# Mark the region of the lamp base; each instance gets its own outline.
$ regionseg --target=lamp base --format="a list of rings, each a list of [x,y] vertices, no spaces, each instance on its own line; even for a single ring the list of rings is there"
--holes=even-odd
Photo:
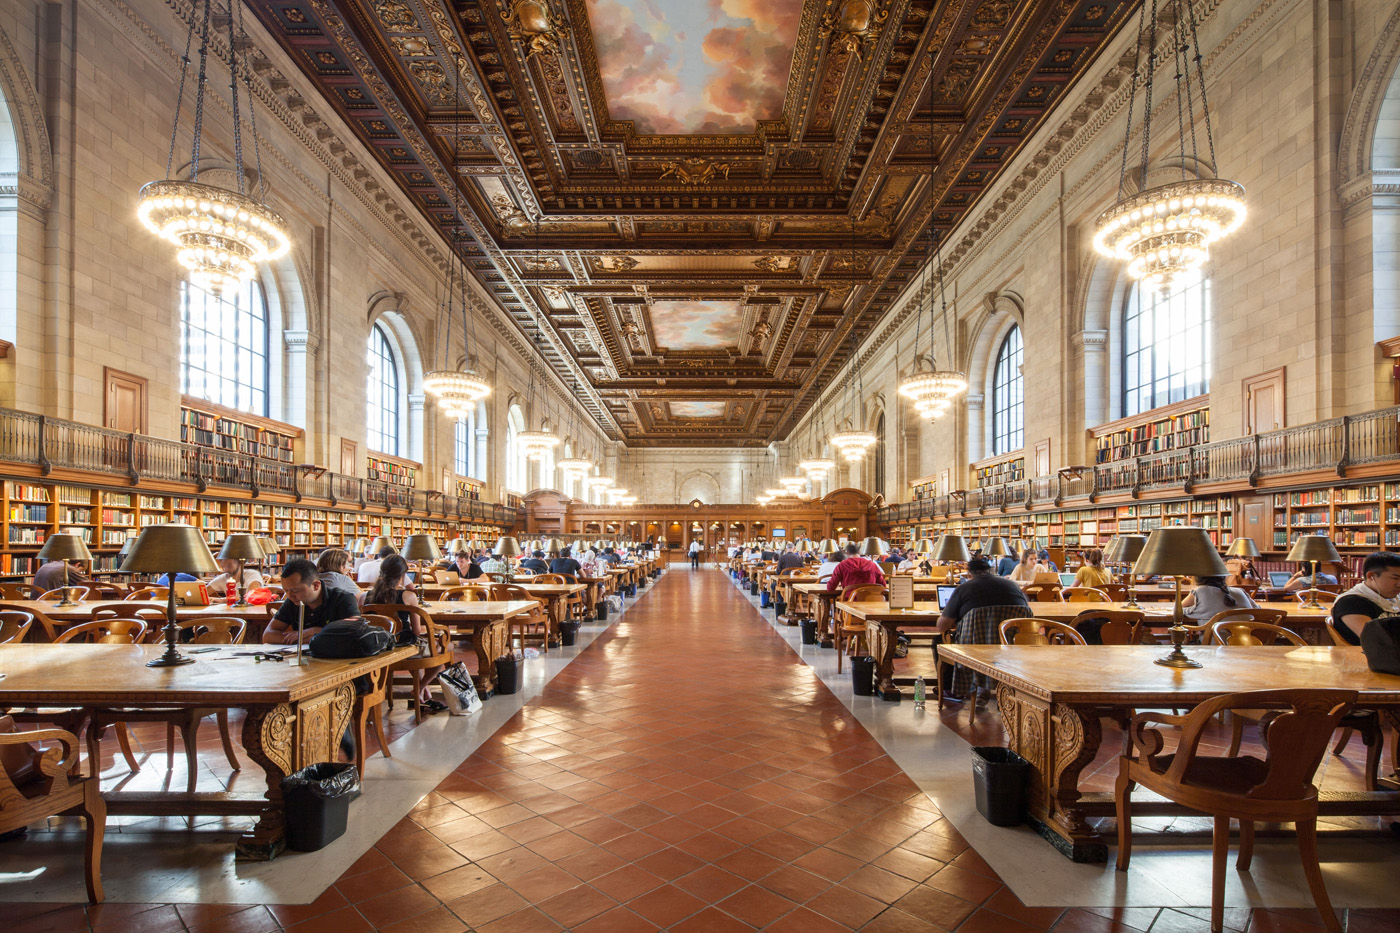
[[[159,658],[149,661],[146,666],[154,668],[179,666],[181,665],[195,663],[196,659],[183,656],[175,651],[168,649],[166,653]]]
[[[1202,667],[1203,665],[1187,656],[1178,644],[1170,654],[1154,661],[1155,664],[1176,669],[1197,669]]]

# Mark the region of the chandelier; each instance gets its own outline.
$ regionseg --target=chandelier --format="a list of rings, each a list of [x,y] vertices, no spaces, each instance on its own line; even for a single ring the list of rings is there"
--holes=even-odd
[[[522,431],[516,434],[516,441],[520,451],[531,461],[540,461],[558,445],[559,439],[554,435],[545,431]]]
[[[779,478],[778,482],[789,494],[796,495],[800,493],[805,487],[808,481],[806,477],[800,476],[791,476]]]
[[[927,284],[930,339],[927,358],[918,354],[920,337],[918,326],[922,321],[922,313],[917,318],[914,346],[915,360],[912,372],[899,380],[898,393],[913,402],[917,414],[933,422],[951,408],[953,399],[967,390],[969,382],[961,371],[939,369],[935,353],[935,310],[932,286]],[[930,217],[929,236],[934,255],[924,265],[925,275],[930,274],[936,265],[946,353],[952,355],[943,268],[941,261],[941,239]]]
[[[848,462],[857,462],[862,460],[867,450],[878,443],[878,437],[870,432],[851,429],[851,420],[847,419],[844,424],[845,430],[839,431],[831,436],[830,442]]]
[[[1177,162],[1180,167],[1180,179],[1124,196],[1138,82],[1144,83],[1140,178],[1144,184],[1148,176],[1152,123],[1154,75],[1159,65],[1157,7],[1154,3],[1150,20],[1144,3],[1140,16],[1117,201],[1097,218],[1093,246],[1101,255],[1126,262],[1129,276],[1167,293],[1178,278],[1194,278],[1209,257],[1210,245],[1238,230],[1247,215],[1242,185],[1216,177],[1218,173],[1194,7],[1190,0],[1165,0],[1174,56],[1177,110]],[[1204,164],[1197,153],[1197,132],[1194,93],[1200,94],[1204,133],[1208,144],[1209,162]],[[1190,177],[1187,169],[1204,165],[1212,178]],[[1146,68],[1139,69],[1144,43],[1146,50]]]
[[[816,481],[824,480],[828,472],[836,470],[837,465],[835,461],[824,457],[805,458],[799,462],[798,468],[808,475],[811,480]]]
[[[187,35],[165,179],[143,185],[139,195],[137,217],[148,230],[175,245],[177,262],[188,271],[190,283],[215,294],[237,288],[254,276],[257,264],[281,258],[290,250],[290,238],[284,218],[266,206],[265,183],[261,168],[250,72],[241,66],[238,53],[248,39],[242,25],[242,4],[237,5],[237,15],[228,14],[228,45],[236,191],[199,182],[205,86],[207,82],[212,0],[196,0]],[[197,33],[199,38],[197,87],[195,91],[194,128],[188,181],[170,178],[190,60],[189,51]],[[257,200],[246,191],[242,144],[242,116],[239,100],[240,76],[248,93],[250,123],[259,188]]]
[[[465,418],[475,411],[478,402],[490,394],[491,387],[472,371],[439,370],[427,373],[423,381],[424,391],[435,398],[440,409],[451,418]]]
[[[587,488],[599,490],[600,492],[613,484],[613,480],[610,477],[597,476],[586,479],[584,484]]]
[[[592,467],[591,461],[585,458],[577,457],[570,457],[557,461],[556,466],[568,479],[577,480],[587,476]]]

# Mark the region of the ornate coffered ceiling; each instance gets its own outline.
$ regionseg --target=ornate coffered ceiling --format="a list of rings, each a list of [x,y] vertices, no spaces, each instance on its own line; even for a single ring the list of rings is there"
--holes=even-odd
[[[470,269],[593,412],[609,435],[635,446],[762,445],[783,437],[846,358],[853,343],[873,328],[922,264],[930,222],[945,235],[968,212],[1136,6],[1133,0],[425,0],[246,0],[433,225],[457,243]]]

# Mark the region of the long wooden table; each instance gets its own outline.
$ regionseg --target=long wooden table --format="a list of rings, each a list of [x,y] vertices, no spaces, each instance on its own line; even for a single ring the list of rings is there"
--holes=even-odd
[[[261,646],[232,645],[197,654],[184,650],[196,663],[166,668],[148,668],[146,662],[164,653],[161,645],[20,644],[0,645],[0,706],[159,708],[240,708],[246,711],[241,737],[246,754],[266,772],[266,790],[261,797],[203,792],[104,792],[110,814],[193,815],[256,815],[257,823],[237,842],[237,857],[262,861],[276,857],[285,847],[285,809],[280,784],[284,777],[311,764],[335,760],[355,702],[354,679],[416,654],[413,647],[400,648],[372,658],[348,660],[311,660],[299,667],[294,660],[262,663],[240,655]]]
[[[1027,806],[1032,823],[1056,848],[1076,861],[1105,861],[1107,844],[1087,821],[1115,813],[1111,794],[1083,794],[1078,785],[1083,769],[1097,757],[1103,737],[1100,716],[1104,708],[1189,707],[1220,694],[1288,688],[1333,688],[1359,691],[1361,707],[1379,709],[1392,726],[1400,727],[1400,677],[1370,672],[1360,648],[1312,647],[1186,647],[1185,652],[1204,667],[1182,671],[1152,663],[1170,649],[1164,646],[1003,646],[945,644],[940,650],[945,663],[960,663],[998,682],[998,701],[1009,747],[1032,763]],[[1329,815],[1357,814],[1380,815],[1400,812],[1400,793],[1381,791],[1321,795],[1320,812]],[[1189,812],[1168,803],[1134,804],[1134,813],[1151,816]]]
[[[470,601],[464,600],[427,602],[422,605],[435,621],[459,632],[471,633],[479,671],[473,678],[479,694],[484,698],[492,697],[497,686],[495,660],[504,656],[509,648],[509,620],[534,610],[538,603],[534,599],[503,601]]]

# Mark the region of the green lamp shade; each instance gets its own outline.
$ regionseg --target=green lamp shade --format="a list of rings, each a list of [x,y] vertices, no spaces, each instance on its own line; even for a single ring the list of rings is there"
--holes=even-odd
[[[1148,537],[1142,553],[1133,565],[1133,574],[1141,576],[1160,575],[1223,576],[1228,572],[1214,544],[1204,529],[1187,526],[1174,526],[1154,529]]]
[[[93,557],[82,538],[78,535],[69,533],[54,533],[47,537],[43,546],[36,557],[47,561],[58,560],[83,561],[92,561]]]
[[[122,563],[121,570],[138,573],[163,573],[214,574],[221,572],[198,528],[185,524],[170,523],[148,526],[142,529],[131,551]]]
[[[262,561],[267,555],[264,545],[256,536],[246,533],[234,533],[227,536],[217,556],[220,559],[226,559]]]
[[[938,539],[934,553],[934,559],[945,561],[957,561],[964,562],[970,560],[971,555],[966,542],[961,535],[945,534]]]
[[[436,561],[442,557],[436,541],[431,534],[408,534],[405,541],[401,556],[410,561]]]

